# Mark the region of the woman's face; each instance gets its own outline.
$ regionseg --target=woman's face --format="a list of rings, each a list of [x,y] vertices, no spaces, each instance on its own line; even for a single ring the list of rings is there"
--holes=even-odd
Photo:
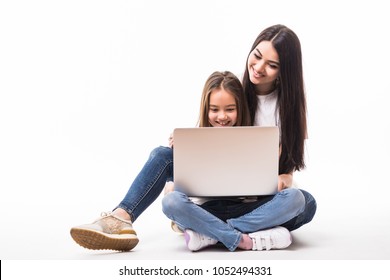
[[[237,107],[235,99],[233,95],[228,92],[224,89],[214,89],[211,93],[209,99],[209,106],[208,117],[210,125],[214,127],[234,126],[237,121]]]
[[[279,72],[279,58],[278,54],[270,41],[263,41],[258,44],[250,54],[248,58],[247,64],[250,81],[256,86],[257,92],[259,94],[265,94],[269,93],[269,91],[274,89],[275,81],[278,76]]]

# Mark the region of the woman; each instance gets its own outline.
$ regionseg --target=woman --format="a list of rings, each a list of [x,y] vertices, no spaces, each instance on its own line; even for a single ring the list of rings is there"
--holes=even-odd
[[[291,237],[290,232],[311,221],[316,211],[316,203],[314,199],[308,192],[291,187],[293,180],[293,171],[304,169],[304,141],[307,135],[306,116],[306,105],[303,78],[301,49],[299,39],[292,30],[282,25],[276,25],[263,30],[255,40],[248,56],[243,81],[243,87],[248,100],[252,125],[264,126],[278,126],[280,130],[280,150],[278,192],[275,196],[258,197],[254,201],[247,198],[237,198],[233,201],[220,199],[207,202],[201,205],[194,204],[185,194],[178,191],[169,192],[163,199],[163,212],[183,230],[187,246],[190,250],[196,251],[221,241],[230,251],[238,249],[250,250],[279,249],[288,247],[291,243]]]

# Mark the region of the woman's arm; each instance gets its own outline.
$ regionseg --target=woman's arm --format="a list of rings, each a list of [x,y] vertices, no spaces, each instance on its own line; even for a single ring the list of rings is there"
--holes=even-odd
[[[280,174],[278,177],[278,191],[280,191],[287,188],[291,187],[293,184],[293,172],[286,174]],[[282,146],[280,143],[279,148],[279,158],[280,158],[282,151]]]

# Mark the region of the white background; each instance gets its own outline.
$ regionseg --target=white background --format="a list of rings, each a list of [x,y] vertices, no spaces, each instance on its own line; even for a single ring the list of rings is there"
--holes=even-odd
[[[75,225],[90,222],[102,211],[110,210],[117,205],[154,147],[167,144],[167,139],[174,127],[191,127],[196,125],[203,83],[210,73],[216,70],[229,70],[239,75],[244,71],[246,57],[255,38],[262,29],[277,23],[285,24],[296,32],[302,43],[309,123],[309,138],[307,142],[307,169],[295,176],[299,184],[314,195],[318,203],[317,216],[306,228],[319,247],[322,239],[332,235],[326,246],[336,243],[342,255],[312,255],[308,258],[390,259],[389,233],[390,221],[388,168],[390,115],[388,103],[389,85],[390,44],[388,38],[389,17],[383,1],[236,1],[232,0],[184,1],[175,0],[113,1],[48,1],[32,1],[0,1],[0,208],[1,212],[0,259],[75,259],[92,257],[70,240],[69,229]],[[169,222],[161,212],[159,199],[135,224],[146,237],[154,238],[156,223],[169,228]],[[363,247],[359,253],[348,249]]]

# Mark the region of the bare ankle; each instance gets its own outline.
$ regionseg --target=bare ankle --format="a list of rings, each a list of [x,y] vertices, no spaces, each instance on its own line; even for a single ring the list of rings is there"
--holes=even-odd
[[[238,248],[245,250],[251,250],[253,245],[252,240],[249,236],[250,235],[244,234],[243,233],[240,241],[240,242],[238,246]]]
[[[131,220],[131,217],[130,216],[124,209],[120,208],[116,208],[112,213],[121,218],[125,220]]]

